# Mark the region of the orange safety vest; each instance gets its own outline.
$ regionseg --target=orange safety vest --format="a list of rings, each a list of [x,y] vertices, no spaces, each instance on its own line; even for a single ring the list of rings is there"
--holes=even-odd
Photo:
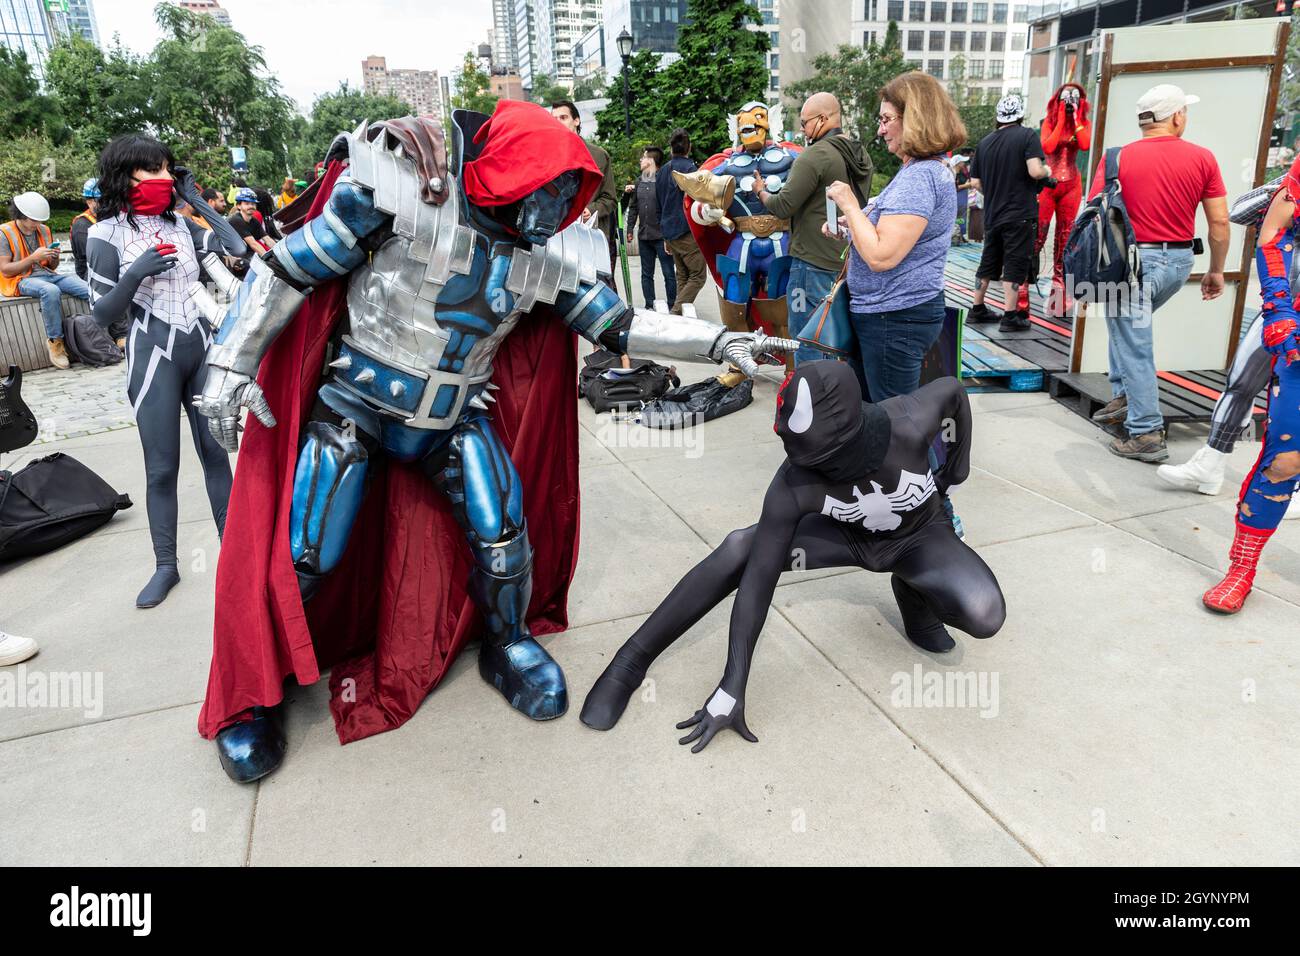
[[[75,223],[78,219],[85,218],[93,225],[97,222],[96,218],[89,210],[85,210],[73,219],[72,222]]]
[[[13,261],[16,262],[29,256],[34,250],[28,249],[21,233],[14,220],[0,225],[0,230],[8,240],[10,249],[13,253]],[[18,290],[19,283],[34,271],[34,266],[23,273],[13,276],[0,275],[0,296],[15,297],[21,294]],[[52,233],[48,226],[37,223],[37,234],[41,245],[48,247],[52,241]]]

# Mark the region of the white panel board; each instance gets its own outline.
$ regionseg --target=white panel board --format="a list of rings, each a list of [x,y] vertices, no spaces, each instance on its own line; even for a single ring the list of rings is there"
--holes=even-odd
[[[1217,158],[1229,200],[1252,187],[1270,77],[1270,67],[1180,70],[1177,61],[1205,57],[1273,55],[1278,21],[1236,21],[1223,23],[1134,28],[1115,31],[1113,63],[1171,60],[1168,72],[1113,75],[1109,86],[1104,137],[1105,148],[1132,142],[1142,137],[1136,121],[1136,100],[1156,83],[1173,83],[1202,99],[1190,107],[1187,139],[1210,150]],[[1237,284],[1230,281],[1220,299],[1203,303],[1198,283],[1190,283],[1155,314],[1155,364],[1162,369],[1216,369],[1225,367]],[[1105,309],[1089,308],[1079,371],[1104,372],[1108,370]],[[1233,225],[1225,271],[1235,272],[1241,263],[1245,229]],[[1208,241],[1205,252],[1194,260],[1193,273],[1202,273],[1209,265]],[[1198,208],[1195,236],[1209,239],[1203,211]]]

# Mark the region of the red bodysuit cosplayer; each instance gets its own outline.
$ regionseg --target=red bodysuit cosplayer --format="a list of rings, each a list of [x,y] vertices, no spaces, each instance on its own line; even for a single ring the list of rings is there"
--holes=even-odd
[[[1082,177],[1077,165],[1078,152],[1091,148],[1091,124],[1088,119],[1090,106],[1082,87],[1074,83],[1066,83],[1059,88],[1049,101],[1040,137],[1051,176],[1057,180],[1058,186],[1039,192],[1039,217],[1035,255],[1040,254],[1048,235],[1048,230],[1055,215],[1056,225],[1053,258],[1052,294],[1047,304],[1048,315],[1065,315],[1069,303],[1065,292],[1063,272],[1064,248],[1081,203]],[[1028,286],[1021,289],[1021,308],[1028,309],[1027,296]]]

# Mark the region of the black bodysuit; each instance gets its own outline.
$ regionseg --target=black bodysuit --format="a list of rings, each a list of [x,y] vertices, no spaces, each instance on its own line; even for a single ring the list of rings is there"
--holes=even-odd
[[[909,395],[896,396],[874,405],[864,403],[853,371],[842,362],[820,361],[800,365],[778,396],[777,428],[788,454],[769,485],[758,524],[731,533],[709,557],[693,568],[618,652],[589,694],[580,719],[599,730],[613,727],[656,656],[735,590],[727,665],[718,688],[701,710],[678,727],[696,727],[682,742],[697,741],[698,752],[721,727],[731,726],[748,739],[755,739],[744,723],[744,692],[754,648],[781,572],[847,566],[892,573],[892,586],[909,640],[930,651],[947,651],[955,645],[943,625],[950,624],[979,639],[996,634],[1006,614],[1003,596],[991,569],[955,535],[938,497],[967,478],[971,443],[971,414],[965,390],[955,378],[938,379]],[[938,435],[947,455],[937,474],[931,474],[927,452]]]

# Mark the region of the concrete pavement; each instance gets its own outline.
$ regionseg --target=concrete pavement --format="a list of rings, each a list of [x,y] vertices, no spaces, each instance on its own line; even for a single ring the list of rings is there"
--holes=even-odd
[[[940,657],[920,652],[905,641],[886,577],[854,570],[786,574],[759,644],[746,709],[758,745],[724,733],[698,756],[677,745],[673,724],[699,708],[722,673],[729,601],[666,652],[614,731],[593,733],[576,719],[584,695],[611,655],[687,569],[734,528],[755,522],[763,490],[783,454],[770,425],[778,374],[766,374],[747,410],[676,437],[613,424],[582,406],[582,546],[568,632],[545,640],[569,676],[572,710],[561,720],[534,725],[507,708],[466,657],[402,729],[340,748],[329,719],[325,683],[290,691],[290,754],[281,770],[257,786],[233,786],[194,729],[207,671],[217,544],[193,450],[185,447],[181,476],[181,584],[161,608],[137,612],[132,600],[152,569],[138,440],[133,427],[110,428],[122,367],[75,373],[30,374],[27,395],[39,417],[62,423],[2,465],[9,469],[55,449],[77,456],[137,502],[96,534],[52,554],[0,570],[0,626],[42,643],[25,676],[89,673],[77,706],[0,706],[0,864],[732,863],[1065,864],[1299,864],[1296,743],[1300,546],[1295,525],[1284,525],[1267,550],[1255,593],[1237,618],[1212,617],[1198,601],[1224,565],[1232,527],[1232,490],[1259,449],[1241,443],[1232,460],[1226,494],[1214,499],[1164,488],[1150,467],[1109,456],[1096,429],[1043,394],[975,394],[974,473],[953,496],[971,542],[999,576],[1010,610],[1002,633]],[[1204,428],[1173,432],[1172,456],[1181,461],[1204,438]],[[684,381],[703,379],[710,366],[680,366]]]

